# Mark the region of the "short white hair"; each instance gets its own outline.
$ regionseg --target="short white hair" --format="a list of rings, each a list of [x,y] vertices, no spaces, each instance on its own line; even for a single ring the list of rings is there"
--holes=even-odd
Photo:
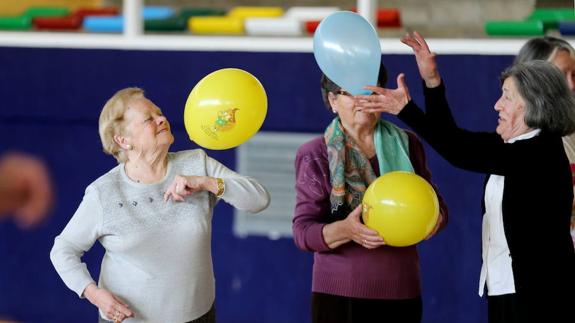
[[[143,89],[135,87],[130,87],[118,91],[107,101],[102,110],[99,119],[99,133],[104,152],[115,157],[118,163],[126,162],[127,158],[124,150],[118,145],[114,139],[115,135],[124,135],[125,130],[124,125],[125,118],[124,117],[125,113],[129,107],[128,105],[133,99],[140,98],[145,98]]]

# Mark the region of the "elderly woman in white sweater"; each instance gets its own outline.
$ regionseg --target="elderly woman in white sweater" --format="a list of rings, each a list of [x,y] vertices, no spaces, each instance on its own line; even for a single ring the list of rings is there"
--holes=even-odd
[[[208,156],[200,149],[170,153],[169,149],[174,140],[169,123],[155,104],[146,98],[140,88],[126,88],[116,93],[105,105],[100,115],[99,132],[105,152],[114,156],[120,164],[87,186],[82,202],[62,233],[56,237],[50,256],[58,273],[69,288],[99,308],[100,322],[215,322],[215,288],[211,254],[211,222],[214,206],[220,198],[240,210],[259,212],[267,207],[270,198],[264,187],[252,178],[239,175]],[[106,250],[102,261],[99,281],[96,283],[81,260],[83,253],[89,250],[97,240]]]

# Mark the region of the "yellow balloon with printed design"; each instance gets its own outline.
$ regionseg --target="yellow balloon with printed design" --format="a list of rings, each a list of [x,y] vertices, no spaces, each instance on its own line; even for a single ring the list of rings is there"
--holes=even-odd
[[[225,68],[211,73],[198,82],[189,95],[184,109],[184,122],[186,130],[191,140],[204,148],[218,150],[233,148],[240,145],[251,138],[261,128],[267,113],[267,96],[264,88],[257,78],[244,70],[233,68]]]
[[[437,223],[439,215],[439,205],[437,196],[433,188],[425,179],[411,172],[396,171],[384,174],[371,183],[365,192],[362,203],[363,207],[362,216],[365,225],[377,231],[384,239],[388,245],[400,247],[414,245],[427,237],[433,230]]]

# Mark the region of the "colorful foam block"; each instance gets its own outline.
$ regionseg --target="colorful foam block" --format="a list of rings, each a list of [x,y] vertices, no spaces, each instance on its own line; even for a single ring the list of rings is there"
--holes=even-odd
[[[180,17],[184,17],[186,20],[192,17],[205,16],[222,16],[226,14],[226,10],[222,9],[212,8],[182,8],[180,11]]]
[[[283,8],[279,7],[255,7],[239,6],[241,7],[236,7],[232,9],[227,13],[229,17],[243,18],[260,17],[279,17],[283,16],[284,12]]]
[[[89,16],[84,19],[83,24],[84,30],[94,32],[123,32],[124,19],[123,16]],[[143,20],[166,19],[172,17],[175,12],[174,9],[167,7],[162,7],[148,6],[143,8],[142,13]]]
[[[65,16],[69,15],[70,11],[68,8],[62,7],[30,7],[21,15],[29,18],[42,17],[52,17]]]
[[[142,16],[143,14],[143,19],[147,20],[148,19],[164,19],[169,18],[175,15],[176,13],[174,9],[170,7],[164,6],[147,6],[143,8]]]
[[[313,34],[319,25],[321,21],[319,20],[313,20],[311,21],[306,21],[305,24],[305,28],[308,33]]]
[[[62,17],[37,17],[32,20],[33,28],[39,30],[76,30],[80,29],[84,18],[88,16],[106,16],[117,15],[118,11],[117,7],[104,7],[102,8],[82,8],[75,11],[70,15]]]
[[[187,28],[187,19],[183,17],[179,16],[171,18],[163,19],[159,19],[145,20],[144,25],[144,29],[147,31],[161,31],[165,32],[174,31],[185,31]]]
[[[534,10],[527,18],[526,20],[531,21],[538,20],[543,22],[545,29],[557,28],[559,23],[563,21],[575,21],[575,15],[574,8],[572,7],[570,8],[543,8]]]
[[[118,15],[119,11],[118,8],[114,7],[103,7],[99,8],[80,8],[73,13],[76,16],[78,16],[83,18],[89,16],[111,16]]]
[[[486,22],[485,26],[485,30],[488,35],[495,36],[539,36],[544,35],[545,31],[543,22],[536,20],[538,21],[490,21]]]
[[[81,28],[83,18],[78,16],[72,15],[71,16],[59,17],[38,17],[33,19],[32,22],[34,29],[41,30],[77,30]]]
[[[235,17],[193,17],[188,20],[188,25],[189,29],[192,33],[201,34],[243,34],[244,30],[244,23],[243,19]]]
[[[26,30],[30,29],[32,25],[31,20],[29,17],[0,17],[0,30]]]
[[[399,10],[395,8],[379,8],[376,13],[377,27],[401,27],[401,23],[400,14]],[[353,8],[352,11],[357,13],[357,8]]]

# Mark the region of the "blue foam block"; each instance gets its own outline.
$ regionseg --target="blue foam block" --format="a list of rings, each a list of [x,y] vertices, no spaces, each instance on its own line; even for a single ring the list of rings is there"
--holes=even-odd
[[[85,31],[96,32],[104,32],[121,33],[123,30],[124,20],[123,16],[87,16],[83,22],[83,28]],[[162,6],[145,6],[142,11],[142,18],[145,20],[165,19],[171,17],[175,14],[175,10],[173,8]]]

